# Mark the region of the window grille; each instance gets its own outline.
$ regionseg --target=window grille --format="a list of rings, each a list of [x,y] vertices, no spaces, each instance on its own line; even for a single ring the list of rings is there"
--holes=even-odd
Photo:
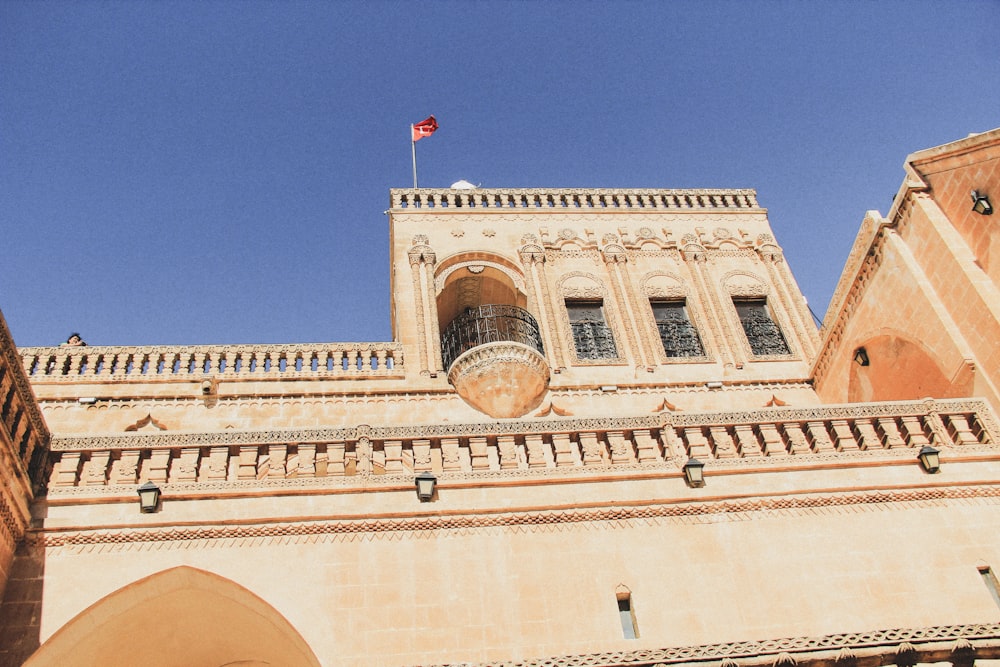
[[[655,321],[665,353],[668,358],[683,357],[697,357],[704,356],[704,351],[697,331],[691,322],[687,314],[685,300],[677,301],[655,301],[651,303]]]
[[[772,319],[768,310],[766,299],[734,299],[734,303],[745,333],[753,354],[758,356],[787,355],[791,352],[779,327]]]
[[[610,328],[606,322],[603,311],[603,303],[599,301],[567,301],[566,305],[572,330],[577,357],[582,360],[605,359],[615,359],[618,355],[613,335]]]

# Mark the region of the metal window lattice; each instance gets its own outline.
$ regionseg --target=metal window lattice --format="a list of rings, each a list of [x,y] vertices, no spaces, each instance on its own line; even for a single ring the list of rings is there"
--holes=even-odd
[[[652,304],[656,324],[663,347],[667,357],[697,357],[704,356],[704,351],[696,329],[689,320],[683,300],[676,302],[661,302]]]
[[[781,355],[790,355],[790,350],[780,329],[772,319],[767,309],[766,300],[756,300],[736,301],[735,305],[745,333],[753,354],[758,356]]]
[[[617,358],[617,350],[612,332],[604,319],[602,303],[572,303],[568,302],[567,305],[577,357],[582,360],[607,359]]]

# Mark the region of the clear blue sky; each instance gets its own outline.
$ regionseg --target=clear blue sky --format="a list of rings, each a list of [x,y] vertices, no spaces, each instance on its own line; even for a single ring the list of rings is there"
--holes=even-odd
[[[77,329],[90,344],[260,343],[389,340],[387,189],[411,185],[409,124],[435,113],[441,130],[417,145],[421,186],[442,188],[461,178],[490,187],[754,187],[813,310],[823,314],[865,209],[888,210],[908,153],[1000,126],[1000,2],[853,2],[52,2],[0,0],[0,306],[19,345],[56,345]]]

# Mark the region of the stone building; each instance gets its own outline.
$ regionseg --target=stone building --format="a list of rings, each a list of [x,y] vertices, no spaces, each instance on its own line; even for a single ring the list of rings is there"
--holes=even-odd
[[[1000,659],[1000,428],[996,421],[1000,314],[998,238],[986,209],[1000,196],[1000,129],[909,156],[906,180],[887,217],[867,215],[822,329],[818,332],[753,190],[404,189],[390,192],[393,343],[17,348],[0,325],[1,461],[4,485],[0,491],[0,663],[10,665],[550,665],[867,666],[948,661],[966,667]],[[160,497],[144,508],[136,491],[153,487]]]

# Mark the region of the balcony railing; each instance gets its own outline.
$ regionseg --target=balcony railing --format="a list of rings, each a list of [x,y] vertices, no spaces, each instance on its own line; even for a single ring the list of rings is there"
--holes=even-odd
[[[442,336],[442,352],[444,368],[448,369],[459,356],[468,350],[488,343],[506,341],[524,344],[544,355],[543,346],[537,322],[531,314],[518,307],[506,305],[483,305],[473,308],[468,308],[448,325]]]
[[[117,347],[106,346],[61,347],[27,347],[19,349],[24,370],[32,383],[127,382],[145,382],[199,380],[212,377],[236,380],[305,379],[356,379],[360,377],[403,377],[403,346],[399,343],[317,343],[313,344],[268,345]]]

